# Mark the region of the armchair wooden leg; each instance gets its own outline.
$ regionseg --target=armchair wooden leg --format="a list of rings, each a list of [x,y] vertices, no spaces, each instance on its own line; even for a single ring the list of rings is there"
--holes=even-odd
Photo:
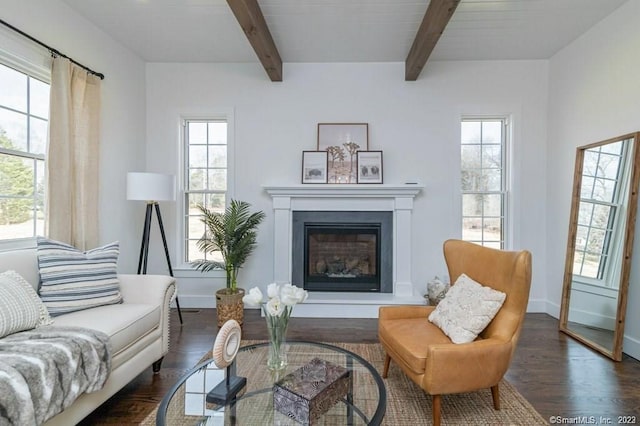
[[[432,407],[433,425],[436,426],[440,426],[441,420],[441,395],[433,395],[432,398]]]
[[[491,387],[492,397],[495,411],[496,410],[500,410],[500,405],[499,390],[499,386],[497,383],[495,386]]]
[[[385,354],[385,356],[384,367],[382,376],[383,378],[387,378],[389,366],[390,366],[390,361],[391,359],[389,355],[387,354]]]

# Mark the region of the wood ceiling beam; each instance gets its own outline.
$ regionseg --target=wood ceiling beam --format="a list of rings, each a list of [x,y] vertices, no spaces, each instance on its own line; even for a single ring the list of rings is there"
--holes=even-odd
[[[458,5],[461,0],[430,0],[428,7],[408,55],[405,62],[405,81],[415,81],[420,74],[435,46]]]
[[[272,81],[282,81],[283,77],[282,66],[282,61],[267,25],[262,12],[258,4],[257,0],[226,0],[263,66]]]

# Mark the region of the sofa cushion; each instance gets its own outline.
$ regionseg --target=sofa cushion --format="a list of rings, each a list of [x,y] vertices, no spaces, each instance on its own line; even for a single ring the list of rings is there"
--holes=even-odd
[[[80,325],[103,332],[109,336],[111,345],[111,354],[114,358],[129,346],[159,327],[161,322],[160,307],[156,305],[126,303],[117,305],[108,305],[86,310],[78,311],[62,315],[54,318],[54,325]]]
[[[39,326],[51,324],[52,322],[46,308],[31,285],[15,271],[11,270],[0,273],[0,338],[21,331],[33,329]]]
[[[446,295],[429,316],[429,321],[436,325],[455,343],[469,343],[476,339],[479,333],[483,331],[495,316],[504,302],[506,294],[489,287],[483,286],[464,274],[461,274]]]
[[[89,251],[83,252],[67,244],[45,238],[37,237],[37,251],[41,282],[39,293],[52,316],[105,305],[121,303],[122,299],[117,276],[117,261],[119,253],[119,243],[115,242]]]

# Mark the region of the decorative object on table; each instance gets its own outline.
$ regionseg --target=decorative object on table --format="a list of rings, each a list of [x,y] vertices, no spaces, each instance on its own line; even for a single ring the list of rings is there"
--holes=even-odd
[[[357,151],[357,183],[363,184],[367,184],[383,183],[383,162],[382,158],[383,154],[382,151]]]
[[[205,232],[198,242],[198,247],[203,253],[213,256],[209,259],[198,260],[192,263],[201,273],[216,269],[224,269],[226,273],[226,288],[221,289],[216,292],[216,302],[217,324],[219,328],[230,319],[235,319],[241,326],[243,323],[244,313],[243,298],[245,290],[237,287],[237,277],[239,271],[255,248],[256,244],[257,228],[266,216],[263,211],[251,212],[251,205],[246,201],[232,200],[224,212],[215,212],[202,205],[197,205],[203,216],[201,220],[205,225]],[[216,256],[220,256],[222,260],[213,260]]]
[[[147,269],[152,216],[155,207],[155,209],[162,240],[166,259],[170,276],[174,276],[167,244],[159,203],[159,201],[175,201],[175,176],[166,174],[139,172],[129,172],[127,175],[127,200],[147,201],[146,207],[145,220],[142,237],[137,274],[147,274]],[[183,323],[181,311],[177,294],[175,299],[181,325]]]
[[[368,123],[318,123],[318,138],[317,151],[326,151],[328,154],[328,183],[357,183],[356,162],[356,153],[360,150],[368,150]]]
[[[308,292],[298,287],[288,284],[282,284],[270,283],[267,288],[268,301],[264,304],[262,291],[257,287],[252,288],[249,292],[242,300],[249,305],[260,305],[266,319],[269,338],[269,351],[267,363],[267,367],[271,370],[280,370],[286,367],[287,363],[286,350],[286,335],[289,319],[295,305],[299,303],[303,303],[308,297]]]
[[[235,359],[237,353],[240,346],[241,338],[241,328],[238,322],[234,320],[229,320],[223,324],[218,333],[215,340],[212,351],[212,357],[215,364],[219,369],[226,368],[225,379],[218,384],[207,394],[206,399],[207,402],[225,405],[231,401],[246,386],[247,378],[236,376]]]
[[[427,283],[427,294],[425,295],[429,305],[436,306],[445,296],[450,287],[449,283],[442,280],[436,275],[432,280]]]
[[[303,151],[302,166],[302,183],[312,183],[316,184],[321,183],[327,183],[327,151]]]
[[[330,409],[335,403],[346,396],[349,390],[350,371],[346,368],[318,358],[314,358],[310,362],[293,372],[274,384],[273,391],[274,409],[303,424],[311,424]]]

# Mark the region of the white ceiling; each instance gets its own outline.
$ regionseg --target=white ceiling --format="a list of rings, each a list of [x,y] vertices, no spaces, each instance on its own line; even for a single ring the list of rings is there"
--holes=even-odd
[[[430,0],[258,0],[283,62],[400,62],[405,60]],[[148,62],[257,62],[257,58],[225,0],[61,0]],[[462,0],[431,56],[430,60],[536,59],[549,58],[628,0]]]

